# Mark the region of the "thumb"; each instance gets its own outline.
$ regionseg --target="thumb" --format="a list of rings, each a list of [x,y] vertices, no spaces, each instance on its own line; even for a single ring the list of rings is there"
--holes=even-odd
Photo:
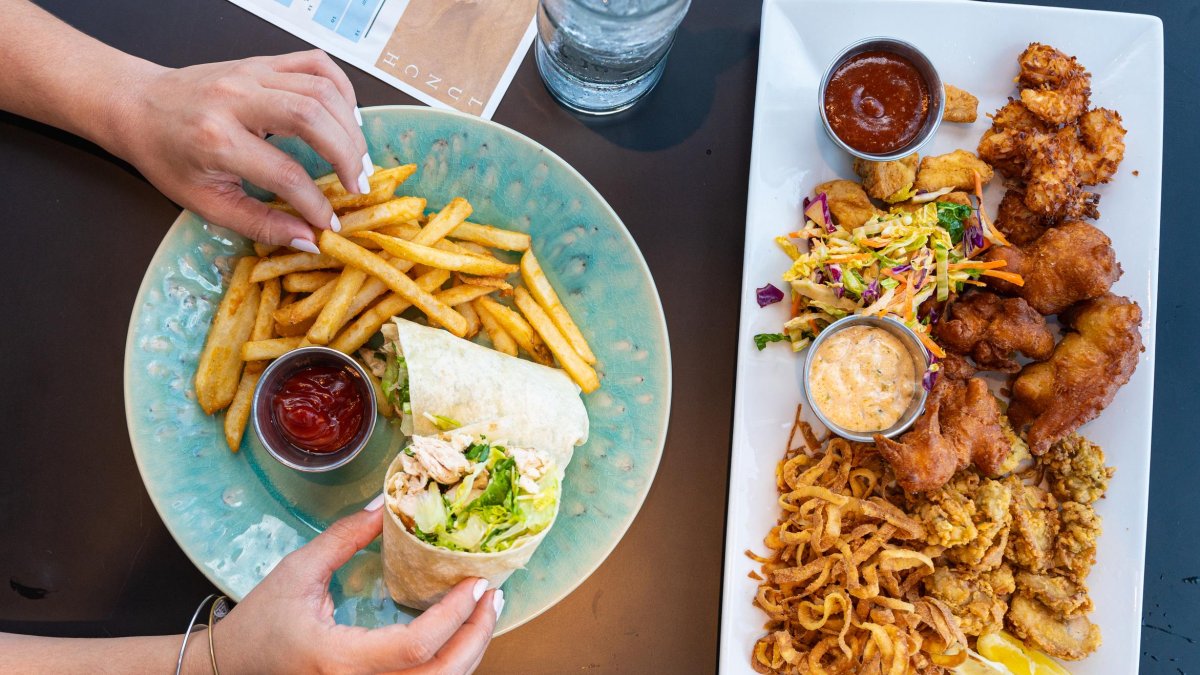
[[[371,543],[382,532],[383,508],[370,511],[364,510],[336,521],[309,543],[291,554],[296,558],[292,561],[304,574],[320,577],[327,583],[334,571],[350,560],[356,553]]]

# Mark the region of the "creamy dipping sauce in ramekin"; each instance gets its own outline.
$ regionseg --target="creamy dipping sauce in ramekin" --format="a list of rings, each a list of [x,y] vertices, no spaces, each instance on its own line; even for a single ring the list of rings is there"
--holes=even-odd
[[[870,326],[850,326],[831,335],[819,345],[813,357],[808,375],[808,388],[812,402],[829,421],[853,432],[868,432],[886,430],[902,418],[917,393],[918,375],[910,352],[901,339],[886,330]]]

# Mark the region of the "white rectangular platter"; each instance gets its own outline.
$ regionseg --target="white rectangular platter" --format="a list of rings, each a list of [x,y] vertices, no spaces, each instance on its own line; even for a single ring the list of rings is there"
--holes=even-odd
[[[1103,630],[1103,646],[1086,660],[1067,665],[1077,675],[1138,672],[1151,433],[1161,182],[1163,91],[1163,34],[1161,20],[1147,16],[950,0],[766,0],[763,9],[748,202],[723,585],[719,665],[722,673],[751,673],[751,651],[767,617],[752,604],[757,583],[747,575],[758,567],[744,552],[766,553],[761,541],[779,516],[773,471],[783,452],[796,404],[804,402],[799,375],[801,358],[781,344],[757,351],[752,335],[779,332],[788,310],[786,301],[760,309],[753,290],[770,281],[781,287],[780,276],[790,263],[772,239],[802,224],[801,202],[817,183],[836,178],[854,178],[850,159],[826,137],[820,122],[816,88],[824,69],[842,47],[867,36],[892,36],[913,43],[931,58],[944,80],[979,96],[979,121],[970,125],[946,124],[922,154],[940,154],[959,148],[974,150],[991,121],[985,116],[1015,95],[1016,56],[1031,42],[1044,42],[1075,56],[1092,72],[1092,104],[1118,110],[1128,131],[1126,156],[1114,181],[1099,188],[1101,217],[1097,225],[1111,237],[1125,273],[1112,289],[1137,301],[1145,314],[1141,333],[1146,347],[1134,376],[1100,417],[1080,430],[1105,449],[1108,463],[1118,468],[1106,498],[1096,505],[1105,526],[1089,584],[1096,608],[1091,617]],[[1002,192],[997,179],[985,195],[992,217]]]

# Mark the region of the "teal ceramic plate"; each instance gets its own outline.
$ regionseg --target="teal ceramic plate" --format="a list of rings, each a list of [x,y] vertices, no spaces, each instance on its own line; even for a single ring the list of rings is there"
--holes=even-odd
[[[528,621],[566,596],[599,566],[627,530],[649,490],[661,456],[670,405],[670,359],[665,321],[653,280],[633,239],[607,203],[576,171],[544,147],[502,126],[465,115],[419,107],[387,107],[364,110],[366,136],[374,162],[387,167],[414,161],[420,168],[400,192],[426,197],[432,210],[461,195],[474,205],[472,220],[529,232],[542,265],[589,340],[598,358],[602,387],[584,398],[591,421],[591,436],[567,469],[559,520],[529,564],[506,582],[506,610],[497,629],[502,632]],[[230,453],[223,440],[222,416],[207,417],[194,401],[193,371],[232,260],[250,249],[248,241],[184,211],[166,235],[145,276],[132,313],[126,349],[125,392],[127,419],[134,453],[147,490],[168,529],[191,560],[221,591],[239,600],[263,578],[284,555],[302,545],[337,518],[359,509],[380,491],[385,468],[404,440],[396,427],[381,420],[367,449],[347,467],[325,474],[300,474],[273,461],[249,429],[238,454]],[[370,626],[409,621],[414,613],[393,603],[383,588],[377,542],[336,573],[331,585],[338,623]],[[329,173],[331,167],[303,143],[283,138],[276,143],[297,158],[313,176]]]

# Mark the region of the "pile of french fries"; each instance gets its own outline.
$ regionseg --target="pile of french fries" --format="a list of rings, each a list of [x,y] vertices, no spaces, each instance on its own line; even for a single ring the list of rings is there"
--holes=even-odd
[[[341,232],[322,231],[317,239],[320,255],[255,244],[255,255],[239,258],[214,316],[194,379],[197,401],[208,415],[225,409],[224,432],[231,452],[238,451],[251,411],[253,391],[268,362],[292,350],[309,345],[324,345],[353,356],[392,318],[414,307],[432,324],[468,340],[483,332],[496,350],[516,357],[521,352],[542,365],[558,365],[587,393],[599,387],[594,354],[533,255],[529,234],[468,222],[473,207],[463,198],[456,198],[435,214],[425,216],[425,198],[395,195],[398,187],[417,170],[415,163],[376,171],[371,177],[368,195],[349,194],[333,174],[315,180],[341,218]],[[492,249],[522,253],[519,264],[503,262]],[[293,211],[286,203],[272,202],[271,207]],[[516,309],[498,300],[510,296]],[[374,384],[383,399],[378,380]]]

